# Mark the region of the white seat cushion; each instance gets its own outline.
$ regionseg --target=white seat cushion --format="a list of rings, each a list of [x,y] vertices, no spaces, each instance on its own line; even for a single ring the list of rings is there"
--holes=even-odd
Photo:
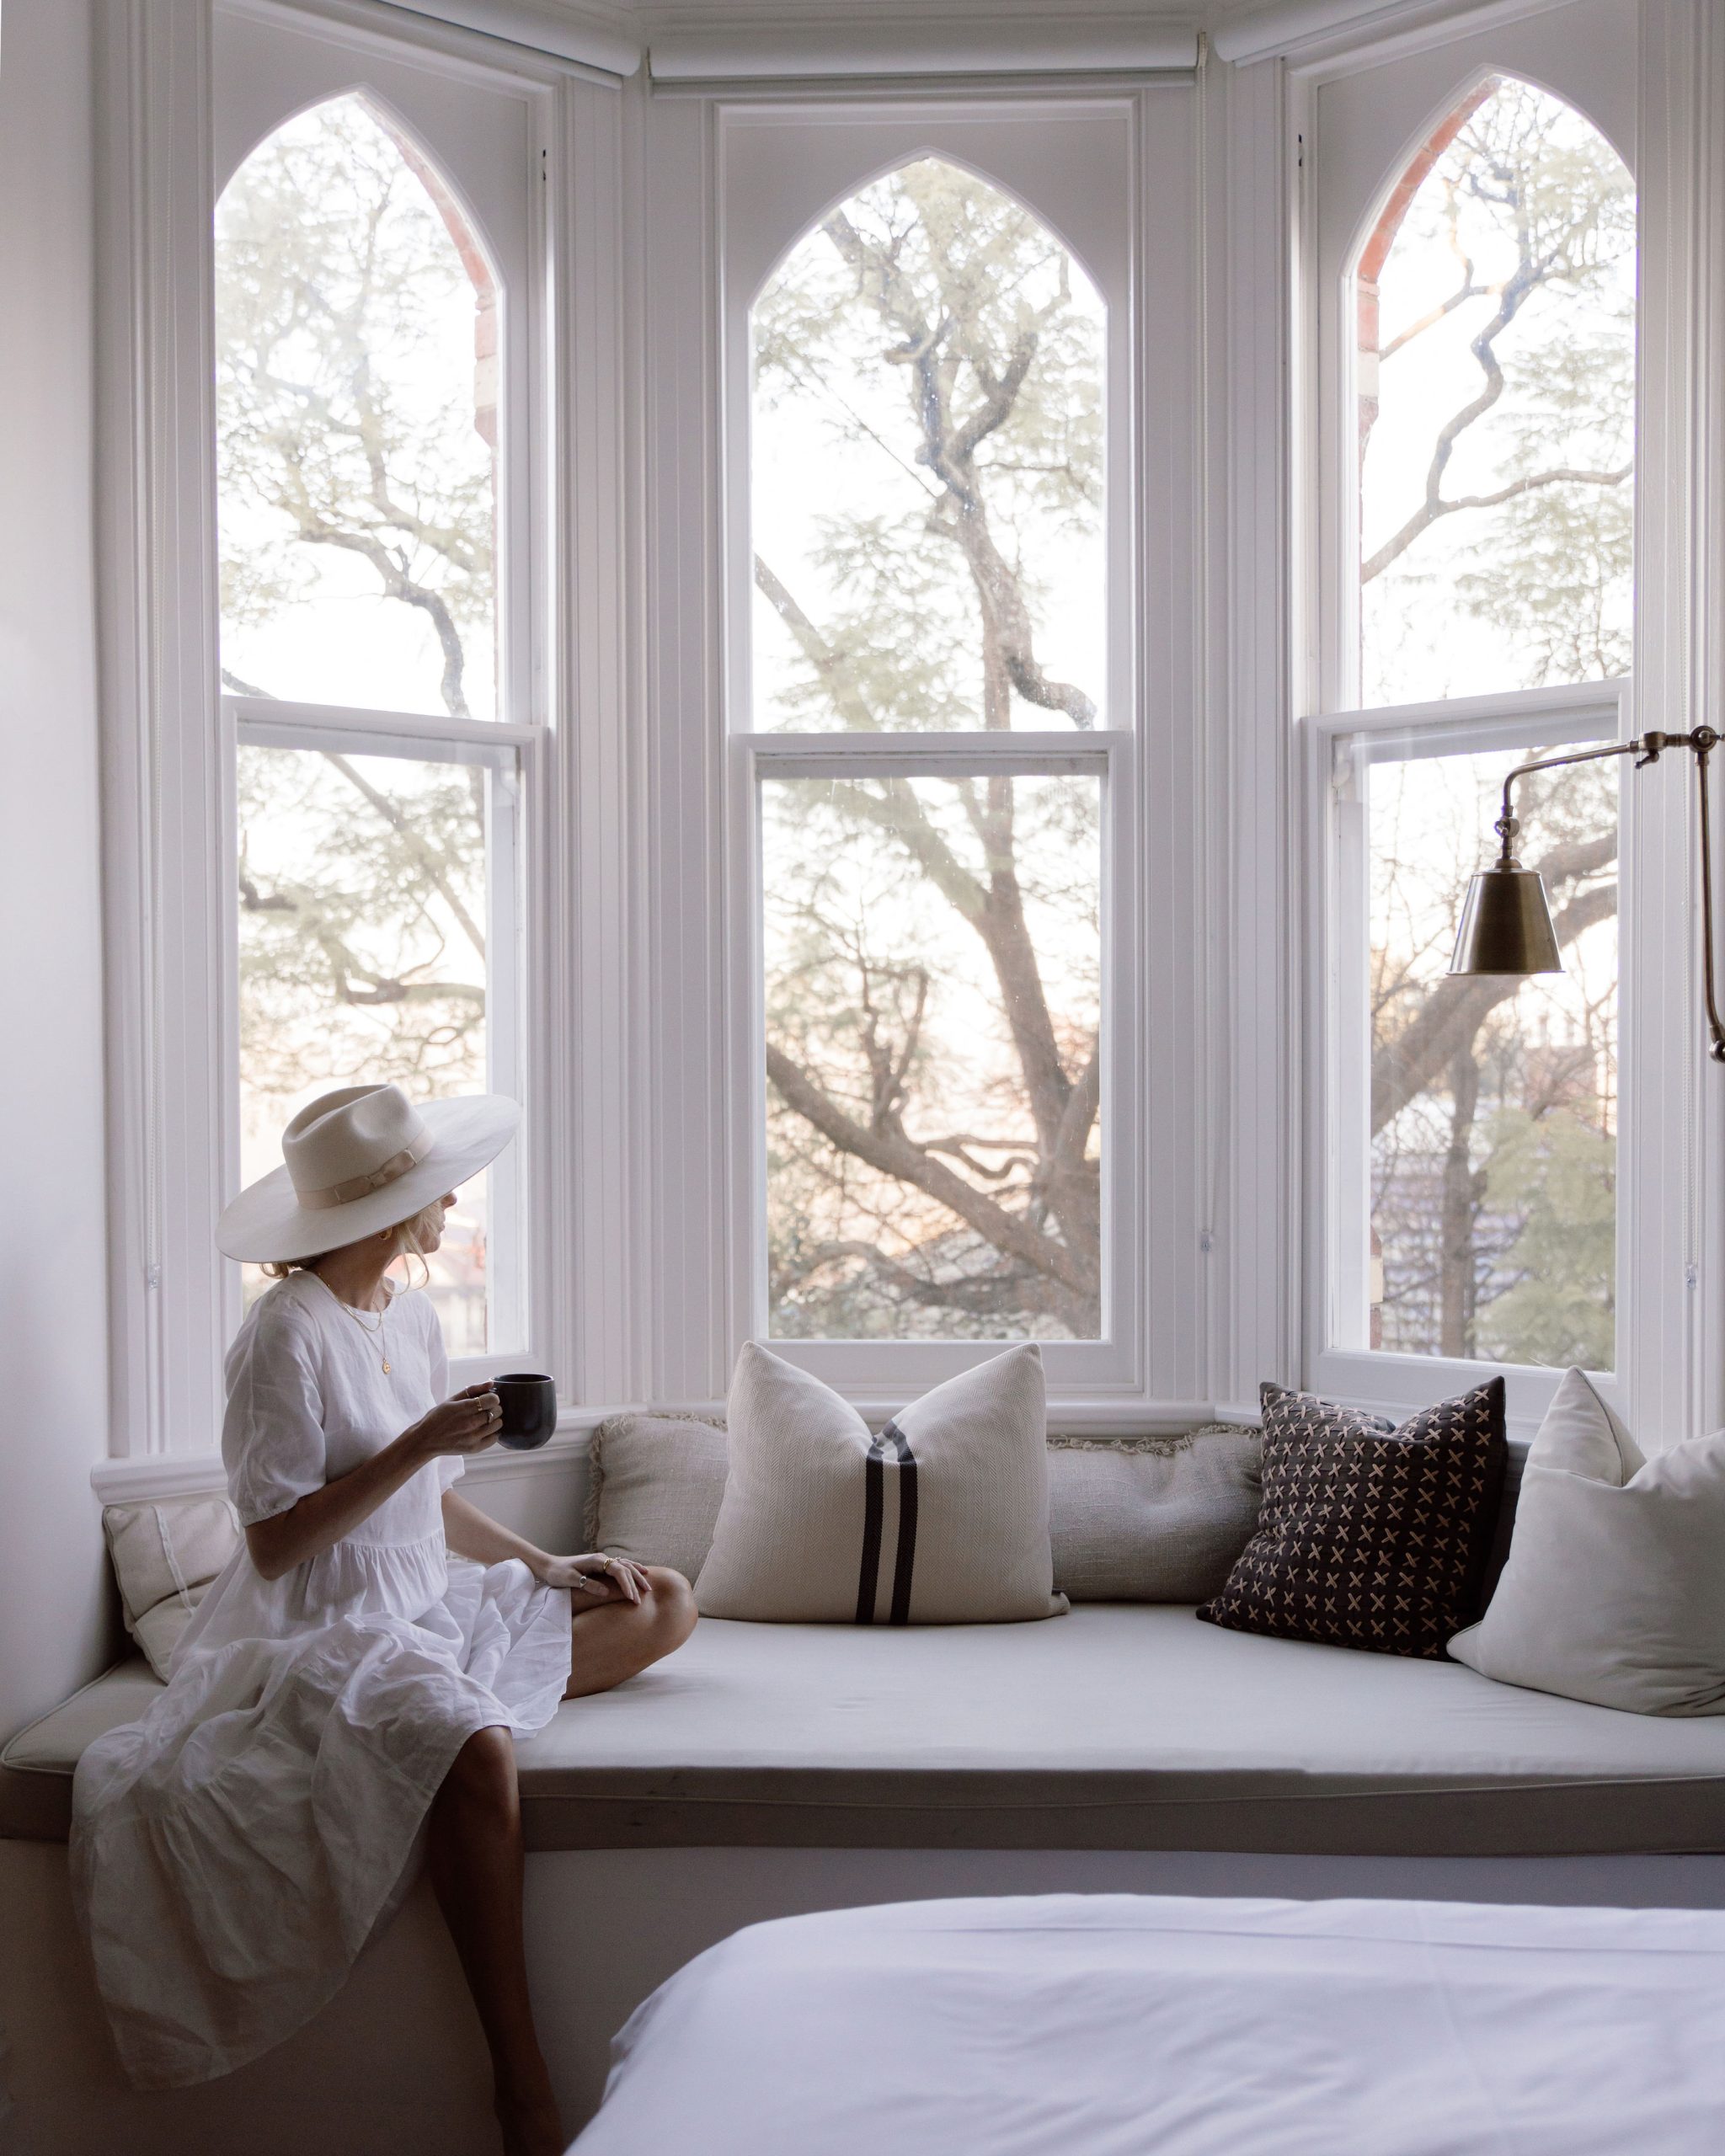
[[[683,1650],[611,1693],[566,1703],[547,1729],[518,1747],[525,1829],[533,1849],[736,1847],[1194,1849],[1423,1855],[1725,1850],[1725,1719],[1645,1719],[1491,1682],[1455,1663],[1377,1656],[1210,1628],[1178,1604],[1090,1605],[1052,1625],[911,1628],[771,1625],[704,1620]],[[64,1834],[73,1764],[92,1735],[138,1715],[158,1688],[141,1661],[105,1678],[9,1744],[0,1777],[0,1828],[14,1833]]]

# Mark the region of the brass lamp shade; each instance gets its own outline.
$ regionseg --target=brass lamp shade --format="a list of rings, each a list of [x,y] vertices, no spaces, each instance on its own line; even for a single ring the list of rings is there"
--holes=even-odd
[[[1535,871],[1501,864],[1472,876],[1461,916],[1450,972],[1453,975],[1519,976],[1564,971],[1541,878]]]

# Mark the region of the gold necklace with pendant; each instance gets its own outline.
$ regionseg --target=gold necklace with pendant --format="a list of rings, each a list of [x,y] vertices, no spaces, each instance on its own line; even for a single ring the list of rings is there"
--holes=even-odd
[[[356,1308],[342,1301],[341,1305],[360,1326],[361,1331],[378,1341],[382,1371],[385,1375],[392,1374],[392,1366],[382,1347],[382,1338],[388,1305],[377,1314],[377,1323],[375,1328],[366,1323]]]

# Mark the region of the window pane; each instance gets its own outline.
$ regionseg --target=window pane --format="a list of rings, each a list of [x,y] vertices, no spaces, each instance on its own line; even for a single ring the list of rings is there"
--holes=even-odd
[[[216,218],[216,282],[223,680],[232,691],[366,707],[493,718],[496,709],[497,286],[448,188],[419,152],[355,95],[320,105],[286,123],[254,152],[223,192]]]
[[[785,1338],[1095,1338],[1101,1331],[1099,1065],[1100,782],[1092,777],[991,777],[987,779],[768,780],[763,786],[770,1331]]]
[[[1373,1348],[1554,1367],[1613,1368],[1615,1355],[1617,1003],[1618,768],[1613,762],[1538,775],[1516,787],[1524,862],[1544,873],[1567,973],[1526,979],[1445,977],[1468,878],[1489,857],[1505,773],[1551,749],[1376,764],[1369,773],[1371,1218]]]
[[[316,1096],[341,1086],[393,1081],[417,1099],[486,1089],[488,791],[500,782],[481,767],[243,745],[238,753],[240,1065],[243,1181],[280,1166],[280,1133],[291,1115]],[[465,1186],[431,1266],[432,1288],[451,1354],[478,1353],[487,1347],[487,1177]],[[248,1300],[264,1283],[248,1267]]]
[[[1093,284],[1065,248],[1025,209],[979,179],[937,158],[923,158],[871,184],[832,213],[793,250],[755,304],[753,328],[754,720],[761,728],[940,728],[1090,726],[1101,721],[1105,688],[1105,566],[1102,515],[1104,307]]]
[[[1416,153],[1366,243],[1357,274],[1361,494],[1361,702],[1368,707],[1616,676],[1630,669],[1636,221],[1633,181],[1614,150],[1585,119],[1547,93],[1515,79],[1492,77],[1445,119]]]

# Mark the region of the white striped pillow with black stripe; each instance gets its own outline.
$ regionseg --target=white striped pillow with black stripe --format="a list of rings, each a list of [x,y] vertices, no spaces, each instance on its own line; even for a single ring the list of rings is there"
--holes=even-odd
[[[698,1606],[708,1616],[766,1621],[895,1625],[1015,1621],[1060,1614],[1067,1604],[1052,1588],[1044,1379],[1039,1348],[1019,1345],[936,1388],[896,1412],[877,1433],[830,1387],[753,1342],[742,1348],[728,1401],[729,1470],[712,1545],[696,1585]]]

